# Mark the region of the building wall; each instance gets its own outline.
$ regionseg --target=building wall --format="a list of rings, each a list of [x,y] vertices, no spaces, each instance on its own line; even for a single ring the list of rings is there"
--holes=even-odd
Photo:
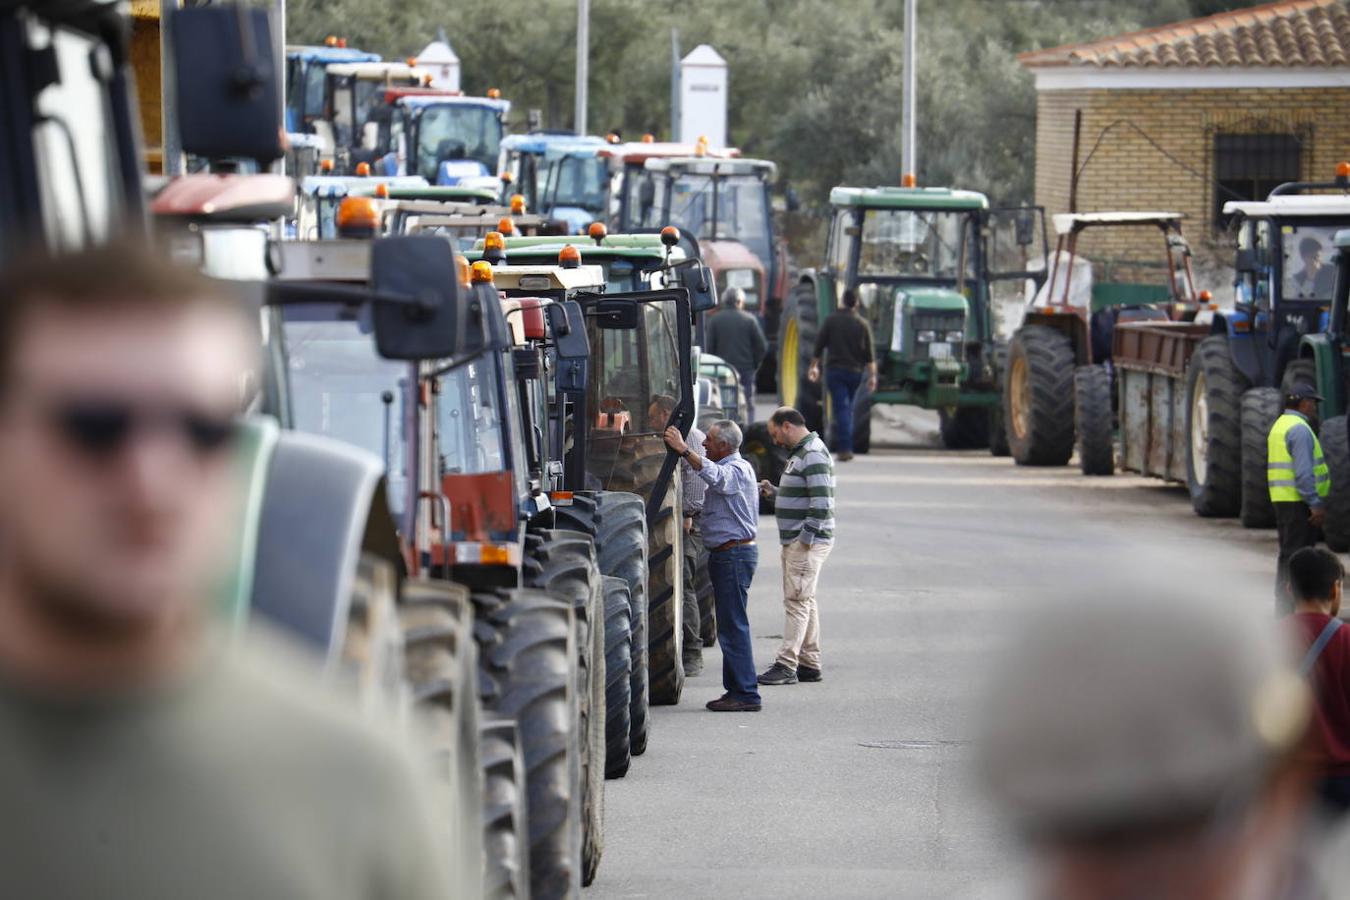
[[[1074,112],[1080,108],[1083,113],[1079,160],[1083,168],[1078,189],[1078,211],[1147,210],[1179,211],[1186,214],[1184,229],[1202,268],[1227,256],[1231,240],[1213,229],[1213,147],[1215,133],[1299,133],[1305,136],[1302,177],[1307,180],[1331,180],[1337,162],[1350,157],[1350,88],[1252,89],[1148,90],[1110,89],[1050,90],[1038,92],[1035,189],[1037,201],[1049,214],[1068,211]],[[1079,249],[1100,262],[1160,259],[1163,245],[1155,228],[1086,232]],[[1148,280],[1146,271],[1121,267],[1114,273],[1126,280]]]

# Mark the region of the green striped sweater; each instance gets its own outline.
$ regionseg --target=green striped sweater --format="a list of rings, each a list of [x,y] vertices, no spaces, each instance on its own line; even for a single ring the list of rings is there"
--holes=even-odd
[[[832,458],[824,443],[816,433],[811,432],[793,448],[781,476],[776,496],[775,511],[781,542],[785,546],[799,540],[807,544],[832,541],[834,529],[834,499],[835,481]]]

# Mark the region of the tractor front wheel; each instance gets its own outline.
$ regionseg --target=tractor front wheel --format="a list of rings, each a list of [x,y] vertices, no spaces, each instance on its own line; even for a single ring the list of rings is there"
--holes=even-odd
[[[1004,419],[1011,454],[1018,465],[1059,466],[1067,464],[1074,450],[1074,385],[1075,357],[1071,340],[1065,333],[1049,326],[1026,325],[1015,334],[1009,346],[1003,402]]]
[[[1269,495],[1267,467],[1268,458],[1267,439],[1271,428],[1283,409],[1281,390],[1271,387],[1249,389],[1242,395],[1240,418],[1242,448],[1241,453],[1242,482],[1241,487],[1240,521],[1245,528],[1273,528],[1275,524],[1275,511]]]
[[[1241,397],[1246,385],[1245,380],[1232,361],[1226,335],[1213,335],[1201,341],[1190,361],[1187,373],[1186,412],[1188,485],[1195,513],[1208,517],[1232,517],[1240,514],[1242,494],[1241,449]]]
[[[1079,366],[1074,375],[1075,407],[1075,427],[1080,468],[1084,475],[1097,476],[1114,474],[1114,416],[1111,398],[1111,381],[1109,371],[1102,365]]]

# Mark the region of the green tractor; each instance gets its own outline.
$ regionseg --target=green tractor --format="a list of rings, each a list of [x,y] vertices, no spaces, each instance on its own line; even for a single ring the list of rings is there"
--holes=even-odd
[[[992,210],[984,194],[957,189],[896,187],[863,188],[835,187],[829,196],[833,209],[825,265],[817,270],[804,270],[785,307],[778,337],[780,402],[800,409],[811,428],[829,438],[832,408],[819,383],[808,379],[816,335],[826,316],[840,307],[844,289],[853,289],[874,336],[878,374],[878,390],[871,392],[865,381],[854,401],[854,451],[864,453],[870,449],[870,414],[873,404],[904,404],[939,410],[942,445],[952,449],[988,446],[998,424],[1002,347],[996,340],[993,309],[1007,291],[1020,298],[1040,274],[1029,271],[1028,260],[1042,256],[1033,246],[1045,246],[1043,214],[1038,207]]]

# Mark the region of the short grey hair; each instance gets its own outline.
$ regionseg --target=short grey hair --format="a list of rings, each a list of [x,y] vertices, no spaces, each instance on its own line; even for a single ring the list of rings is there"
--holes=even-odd
[[[728,286],[723,292],[721,299],[722,305],[730,307],[744,302],[745,298],[745,293],[742,288],[734,286]]]
[[[716,420],[710,427],[709,431],[715,434],[719,440],[726,444],[733,451],[739,450],[743,440],[743,435],[739,426],[733,421],[729,419]]]

